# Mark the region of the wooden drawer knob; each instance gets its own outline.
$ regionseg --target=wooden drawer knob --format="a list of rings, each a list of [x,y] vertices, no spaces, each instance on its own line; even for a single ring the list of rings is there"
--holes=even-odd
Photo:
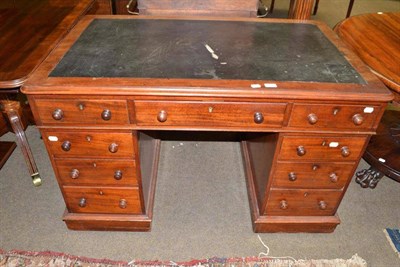
[[[327,206],[326,202],[324,201],[319,201],[318,205],[321,210],[326,210]]]
[[[363,124],[364,120],[363,116],[360,114],[355,114],[352,118],[352,120],[354,124],[355,125],[357,126]]]
[[[122,174],[123,174],[121,170],[117,170],[116,172],[115,170],[114,176],[115,180],[121,180],[122,178]]]
[[[79,176],[79,170],[77,169],[72,169],[70,173],[70,177],[73,179],[77,179]]]
[[[312,113],[307,116],[307,117],[309,124],[313,125],[317,123],[318,119],[317,115],[313,113]]]
[[[116,153],[118,150],[118,144],[116,143],[111,143],[108,148],[109,152],[114,153]]]
[[[71,147],[71,142],[69,141],[64,141],[61,146],[62,150],[67,152],[70,151]]]
[[[121,209],[125,209],[127,206],[127,201],[125,199],[121,199],[119,202],[119,206]]]
[[[292,172],[290,172],[288,176],[289,176],[289,180],[292,181],[296,181],[297,180],[297,176],[296,173]]]
[[[52,114],[53,119],[55,120],[59,120],[63,119],[63,115],[64,115],[62,110],[60,109],[55,109]]]
[[[80,206],[78,207],[86,207],[87,203],[86,199],[85,198],[81,198],[78,205]]]
[[[160,122],[165,122],[167,119],[167,112],[163,110],[162,110],[158,113],[157,118],[157,120]]]
[[[105,109],[101,114],[101,118],[105,121],[109,121],[111,118],[111,111],[107,109]]]
[[[280,209],[286,210],[288,208],[288,204],[286,200],[281,200],[280,203]]]
[[[345,146],[341,148],[341,153],[343,157],[348,157],[350,155],[350,151],[348,147],[346,146]]]
[[[300,156],[304,156],[306,153],[306,148],[305,150],[304,146],[298,146],[297,149],[297,155]]]
[[[336,173],[332,172],[331,174],[330,172],[329,178],[330,176],[330,180],[332,183],[336,183],[337,182],[339,177],[338,176]]]
[[[254,121],[256,124],[260,124],[263,123],[264,119],[264,117],[262,113],[260,112],[255,112],[254,115]]]

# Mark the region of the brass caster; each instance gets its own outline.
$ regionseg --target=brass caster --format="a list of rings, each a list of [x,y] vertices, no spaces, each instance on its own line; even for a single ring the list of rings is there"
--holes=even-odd
[[[37,186],[35,187],[42,185],[42,181],[40,176],[39,173],[35,173],[31,175],[33,184],[35,185],[33,186]]]

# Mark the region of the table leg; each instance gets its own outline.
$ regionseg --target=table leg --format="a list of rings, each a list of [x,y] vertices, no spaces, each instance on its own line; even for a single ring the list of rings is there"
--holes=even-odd
[[[354,0],[350,0],[346,16],[346,18],[350,17],[354,2]]]
[[[296,0],[295,4],[294,5],[293,12],[290,12],[289,17],[290,19],[305,20],[309,20],[311,17],[314,1],[315,0]]]
[[[378,183],[384,175],[384,174],[377,170],[372,167],[368,168],[370,169],[364,169],[356,173],[356,177],[355,181],[363,188],[369,188],[374,189],[377,185]]]
[[[0,104],[2,104],[2,111],[6,114],[8,118],[12,128],[16,136],[16,141],[18,146],[19,146],[23,153],[24,158],[28,167],[29,172],[31,176],[33,184],[36,186],[41,186],[41,179],[28,142],[24,132],[24,129],[22,125],[20,115],[19,116],[20,103],[16,101],[4,101]]]

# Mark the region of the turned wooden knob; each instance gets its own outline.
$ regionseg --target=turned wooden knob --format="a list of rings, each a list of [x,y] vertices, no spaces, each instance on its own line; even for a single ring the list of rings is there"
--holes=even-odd
[[[115,170],[114,177],[116,180],[121,180],[122,178],[122,174],[123,174],[121,170],[117,170],[116,172]]]
[[[280,209],[286,210],[288,208],[288,204],[286,200],[281,200],[280,203]]]
[[[162,110],[158,113],[157,118],[157,120],[160,122],[165,122],[167,119],[167,112],[163,110]]]
[[[63,119],[63,115],[64,115],[62,110],[60,109],[55,109],[52,114],[53,119],[55,120],[59,120]]]
[[[330,180],[332,183],[336,183],[337,182],[339,177],[338,176],[336,173],[332,172],[331,174],[330,172],[329,178],[330,176]]]
[[[296,181],[297,180],[297,176],[296,173],[292,172],[290,172],[288,176],[289,176],[289,180],[292,181]]]
[[[105,121],[109,121],[111,118],[111,111],[107,109],[105,109],[101,114],[101,118]]]
[[[327,205],[325,201],[319,201],[318,205],[321,210],[325,210],[327,207]]]
[[[254,121],[256,124],[260,124],[263,123],[264,119],[264,117],[262,113],[260,112],[255,112],[254,115]]]
[[[61,146],[62,150],[67,152],[70,151],[71,147],[71,142],[69,141],[64,141]]]
[[[81,207],[86,207],[87,202],[85,198],[81,198],[78,205]]]
[[[358,126],[359,125],[363,124],[364,120],[363,116],[360,114],[355,114],[352,118],[353,123]]]
[[[341,148],[341,153],[343,157],[348,157],[350,155],[350,151],[348,147],[346,146],[345,146]]]
[[[77,169],[72,169],[70,173],[70,177],[73,179],[77,179],[79,176],[79,170]]]
[[[312,113],[307,116],[307,117],[309,124],[313,125],[317,123],[318,119],[317,115],[313,113]]]
[[[121,209],[125,209],[127,206],[127,201],[125,199],[121,199],[119,202],[119,206]]]
[[[118,150],[118,144],[116,143],[111,143],[108,148],[109,152],[114,153],[116,153]]]
[[[297,155],[300,156],[304,156],[306,154],[306,150],[305,150],[304,146],[298,146],[297,149]]]

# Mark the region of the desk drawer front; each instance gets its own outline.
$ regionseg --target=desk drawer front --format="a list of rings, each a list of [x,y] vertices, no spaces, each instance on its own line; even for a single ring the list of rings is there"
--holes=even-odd
[[[342,190],[271,190],[265,213],[266,215],[289,216],[325,216],[334,215],[339,204],[342,193]]]
[[[136,168],[134,160],[119,160],[83,159],[55,159],[56,166],[60,182],[64,185],[93,185],[132,186],[136,186],[138,185]]]
[[[288,126],[291,127],[324,128],[347,129],[360,129],[367,130],[373,128],[377,116],[380,112],[380,106],[345,105],[347,106],[328,105],[294,104]]]
[[[209,102],[200,102],[144,101],[135,101],[136,117],[136,121],[138,126],[192,126],[201,128],[204,127],[249,127],[253,128],[274,127],[282,127],[284,117],[286,108],[286,104],[278,103],[273,104],[263,103],[241,103]]]
[[[127,213],[132,214],[142,214],[142,207],[140,201],[140,197],[138,188],[126,188],[94,187],[63,186],[64,194],[64,198],[69,212],[80,213],[119,213],[123,214]]]
[[[59,100],[47,100],[37,99],[35,102],[40,119],[43,124],[77,124],[94,125],[101,124],[99,125],[122,124],[129,124],[128,113],[126,101],[122,100],[77,100],[73,99]]]
[[[367,137],[363,136],[352,137],[318,136],[298,137],[292,136],[285,136],[283,139],[279,156],[279,160],[330,160],[339,161],[343,160],[350,161],[354,161],[358,160],[367,140]]]
[[[299,188],[342,189],[345,185],[352,173],[354,167],[354,163],[336,163],[332,162],[326,163],[322,162],[309,163],[279,162],[275,169],[273,177],[274,177],[272,186],[282,188]]]
[[[189,0],[169,1],[147,0],[145,1],[138,1],[139,10],[144,9],[167,10],[185,10],[188,12],[192,11],[207,10],[207,11],[214,10],[229,11],[236,10],[243,11],[243,10],[256,12],[257,6],[257,0],[240,1],[242,0],[206,0],[195,2]]]
[[[43,137],[46,141],[51,154],[55,157],[111,157],[115,158],[122,157],[134,158],[133,137],[132,132],[106,132],[84,131],[54,131],[47,130],[49,131],[42,131]]]

